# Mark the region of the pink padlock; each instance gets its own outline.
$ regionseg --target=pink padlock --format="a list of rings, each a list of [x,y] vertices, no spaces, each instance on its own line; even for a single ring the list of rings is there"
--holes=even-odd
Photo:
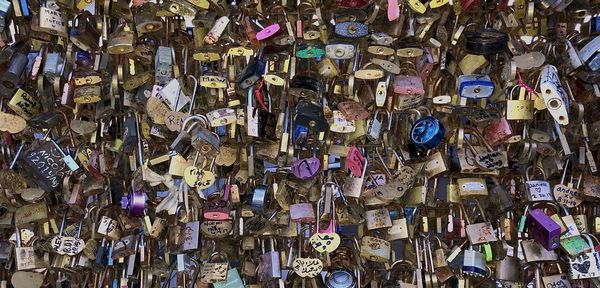
[[[335,206],[334,195],[332,195],[331,198],[330,219],[328,223],[327,227],[323,228],[321,226],[321,221],[317,221],[316,225],[315,226],[317,233],[336,233],[335,229],[336,225],[335,218],[336,214],[335,211]],[[324,206],[325,204],[324,202],[326,197],[322,197],[318,200],[317,205],[317,211],[320,213]],[[327,183],[323,185],[325,185],[336,184],[331,183]]]
[[[269,38],[273,36],[278,32],[281,30],[280,25],[276,23],[266,27],[262,30],[261,31],[256,33],[256,36],[257,40],[261,41]]]
[[[401,95],[422,95],[425,93],[422,79],[418,76],[408,75],[397,75],[394,80],[394,92]]]
[[[491,147],[495,147],[505,142],[512,136],[513,132],[509,122],[505,117],[503,117],[492,122],[485,128],[484,133],[484,137],[486,141]]]
[[[207,220],[226,220],[230,219],[230,213],[229,202],[225,199],[221,199],[220,197],[216,197],[205,202],[203,209],[203,217]]]
[[[366,165],[365,157],[362,154],[355,146],[354,146],[349,149],[347,156],[346,164],[352,175],[352,176],[357,177],[361,177],[363,173],[364,168]]]
[[[316,219],[315,212],[312,203],[308,202],[302,202],[300,203],[294,203],[289,206],[290,216],[290,221],[297,223],[315,223]]]
[[[398,0],[388,0],[388,5],[387,16],[389,21],[393,21],[399,18],[400,14],[400,11],[399,7]]]

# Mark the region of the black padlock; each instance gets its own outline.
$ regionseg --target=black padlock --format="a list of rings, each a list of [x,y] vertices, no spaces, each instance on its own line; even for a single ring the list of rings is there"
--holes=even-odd
[[[45,142],[34,142],[28,153],[24,153],[23,159],[25,163],[21,167],[29,174],[39,187],[48,192],[53,190],[63,183],[62,181],[69,171],[69,168],[63,160],[63,155],[58,150],[53,143],[47,141]]]
[[[296,111],[295,124],[303,126],[308,128],[313,129],[318,132],[325,132],[329,130],[329,125],[324,115],[323,109],[321,106],[310,101],[299,101],[296,107]]]

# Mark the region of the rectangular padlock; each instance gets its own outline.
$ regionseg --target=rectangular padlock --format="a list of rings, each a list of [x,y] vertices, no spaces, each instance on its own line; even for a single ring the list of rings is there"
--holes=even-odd
[[[546,214],[542,209],[536,209],[529,212],[527,226],[529,235],[537,241],[544,247],[549,250],[557,249],[560,245],[560,238],[561,230],[559,225],[548,216]]]

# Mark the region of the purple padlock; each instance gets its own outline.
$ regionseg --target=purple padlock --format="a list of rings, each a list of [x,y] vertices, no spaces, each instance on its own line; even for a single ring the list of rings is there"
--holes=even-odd
[[[129,203],[128,208],[129,212],[129,216],[134,217],[140,217],[144,216],[146,197],[144,189],[140,189],[140,190],[135,191],[129,195]]]
[[[321,164],[319,158],[315,157],[311,157],[309,158],[299,159],[292,162],[291,169],[293,174],[299,179],[304,180],[312,178],[316,176],[320,172]]]
[[[561,229],[559,225],[541,209],[535,209],[529,213],[528,218],[528,234],[532,237],[545,248],[548,250],[554,250],[560,246],[560,239]]]

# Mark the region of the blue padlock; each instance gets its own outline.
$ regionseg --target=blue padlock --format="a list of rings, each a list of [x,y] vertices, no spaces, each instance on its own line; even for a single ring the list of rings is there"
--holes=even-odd
[[[417,120],[413,125],[410,132],[410,139],[412,143],[421,148],[428,149],[432,149],[438,146],[442,142],[445,133],[445,129],[439,120],[432,116],[426,116]]]
[[[308,135],[309,130],[308,127],[302,125],[296,124],[294,124],[293,135],[293,141],[295,145],[302,146],[306,142]]]

